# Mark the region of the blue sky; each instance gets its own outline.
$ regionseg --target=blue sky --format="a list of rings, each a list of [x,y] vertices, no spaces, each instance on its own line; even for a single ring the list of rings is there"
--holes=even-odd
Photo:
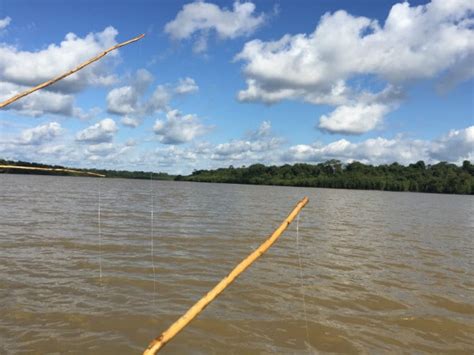
[[[469,0],[400,2],[375,0],[355,1],[172,1],[51,1],[0,0],[0,100],[61,73],[115,44],[145,32],[146,38],[118,51],[61,83],[23,99],[0,113],[0,157],[81,167],[163,171],[174,173],[188,173],[195,169],[248,165],[254,163],[279,164],[301,162],[317,163],[328,159],[357,160],[372,164],[450,161],[455,163],[474,159],[474,67],[474,5]]]

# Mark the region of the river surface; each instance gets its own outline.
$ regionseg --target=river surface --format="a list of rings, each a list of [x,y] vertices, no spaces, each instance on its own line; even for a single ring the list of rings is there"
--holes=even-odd
[[[299,218],[299,249],[297,249],[296,221],[270,250],[250,268],[163,350],[162,354],[268,354],[357,353],[474,353],[474,200],[472,196],[195,183],[21,175],[0,175],[0,354],[140,354],[149,343],[210,289],[273,231],[302,197],[308,196],[310,201]],[[100,236],[98,218],[99,191],[101,213]]]

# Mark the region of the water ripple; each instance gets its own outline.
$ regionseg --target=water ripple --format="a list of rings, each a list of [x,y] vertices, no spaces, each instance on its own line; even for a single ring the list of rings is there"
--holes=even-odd
[[[312,353],[474,353],[474,317],[473,228],[473,197],[385,192],[204,184],[153,181],[155,226],[153,272],[150,251],[150,181],[111,179],[101,181],[102,245],[99,251],[97,216],[99,179],[43,176],[0,175],[0,353],[44,353],[119,354],[140,353],[147,344],[228,273],[231,268],[261,243],[287,214],[297,200],[308,194],[311,203],[302,212],[300,223],[300,244],[304,279],[301,287],[295,230],[293,225],[271,250],[249,269],[165,349],[164,353],[221,354],[263,353],[305,354]],[[305,295],[309,335],[306,336],[302,291]],[[99,260],[102,264],[103,278],[99,279]]]

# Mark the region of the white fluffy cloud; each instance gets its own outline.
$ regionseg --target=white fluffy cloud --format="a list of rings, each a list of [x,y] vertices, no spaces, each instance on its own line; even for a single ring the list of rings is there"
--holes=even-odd
[[[15,46],[2,43],[0,45],[0,100],[5,100],[20,92],[72,69],[84,61],[108,48],[116,43],[115,38],[118,32],[112,27],[107,27],[103,32],[91,33],[82,38],[72,33],[67,34],[64,39],[59,45],[51,44],[45,48],[37,51],[30,51],[22,50]],[[52,86],[21,99],[6,109],[14,109],[24,114],[38,116],[49,113],[72,116],[75,111],[73,94],[89,86],[102,85],[109,85],[115,82],[116,78],[110,71],[110,57],[117,56],[117,52],[112,52],[107,58],[84,69],[75,74],[60,81]]]
[[[4,44],[0,44],[0,70],[2,81],[13,83],[20,85],[33,86],[48,80],[73,68],[84,61],[117,43],[115,39],[118,33],[113,27],[107,27],[104,31],[96,33],[90,33],[83,38],[79,37],[73,33],[68,33],[59,45],[51,44],[44,49],[35,52],[21,50],[15,47]],[[88,85],[108,85],[116,79],[108,73],[107,67],[108,61],[104,60],[88,67],[69,77],[62,80],[53,86],[51,90],[66,92],[76,92]],[[112,52],[109,56],[116,56],[117,52]]]
[[[188,77],[179,80],[177,84],[173,85],[157,85],[153,92],[147,98],[147,91],[154,79],[152,74],[144,69],[139,69],[135,75],[130,85],[128,85],[112,89],[107,96],[107,112],[117,115],[122,116],[122,124],[134,128],[140,125],[144,117],[151,115],[157,112],[170,111],[169,104],[174,95],[183,95],[193,93],[198,91],[198,86],[194,80]]]
[[[246,133],[242,139],[227,142],[219,144],[212,144],[208,142],[194,142],[189,145],[177,146],[178,145],[161,146],[155,150],[156,154],[152,156],[148,155],[142,155],[136,163],[143,164],[153,164],[153,166],[159,166],[175,173],[188,173],[197,167],[200,168],[216,168],[228,163],[239,164],[251,164],[259,162],[266,162],[277,163],[281,148],[284,142],[282,138],[278,137],[272,132],[271,123],[268,121],[263,121],[258,129]]]
[[[452,130],[432,143],[430,149],[430,157],[435,160],[443,161],[458,162],[465,160],[474,161],[474,126],[467,127],[469,128],[458,130]]]
[[[50,122],[50,123],[27,129],[23,130],[18,141],[19,144],[30,145],[39,145],[52,140],[60,135],[62,131],[61,125],[56,122]]]
[[[158,85],[155,89],[146,105],[145,105],[147,113],[152,113],[160,111],[164,111],[168,109],[168,105],[172,97],[171,93],[166,86],[162,85]]]
[[[108,142],[102,142],[104,143],[92,144],[87,147],[84,152],[85,158],[89,161],[95,162],[99,161],[103,164],[109,165],[113,167],[115,163],[120,163],[120,158],[124,158],[124,154],[131,150],[133,146],[126,145],[116,144]]]
[[[86,150],[86,154],[90,156],[106,156],[111,154],[115,152],[116,148],[114,144],[105,142],[103,143],[93,144],[88,146]]]
[[[156,120],[153,130],[158,137],[159,141],[164,144],[180,144],[190,142],[195,138],[208,132],[210,128],[201,124],[197,116],[191,114],[183,115],[177,110],[171,110],[166,115],[166,120]]]
[[[122,124],[131,127],[136,127],[140,125],[143,117],[162,111],[168,110],[168,106],[172,96],[167,88],[162,85],[158,85],[154,91],[148,99],[143,99],[144,92],[132,85],[133,86],[125,86],[111,90],[107,96],[107,112],[121,116],[122,116]]]
[[[210,31],[214,31],[220,39],[227,39],[247,35],[252,33],[265,22],[265,14],[255,15],[255,5],[251,2],[245,2],[235,1],[232,10],[221,8],[215,4],[202,1],[198,1],[192,3],[186,4],[178,13],[175,19],[166,24],[165,31],[174,39],[181,40],[191,37],[193,34],[198,33],[198,38],[194,47],[194,52],[204,52],[207,48],[207,38]]]
[[[44,90],[40,90],[7,106],[6,109],[11,109],[16,111],[25,116],[39,117],[47,113],[78,118],[81,120],[88,120],[95,117],[101,110],[96,107],[89,110],[85,110],[74,105],[74,99],[73,95],[59,93],[59,92]],[[9,83],[2,83],[0,80],[0,101],[5,100],[27,89],[28,88]]]
[[[269,121],[263,121],[260,125],[258,129],[249,133],[248,135],[251,140],[257,140],[272,136],[272,129],[271,122]]]
[[[56,114],[60,115],[69,116],[73,115],[74,109],[74,99],[72,95],[45,90],[41,90],[21,99],[6,107],[6,109],[12,109],[17,111],[24,115],[38,117],[46,113]],[[0,81],[0,101],[6,100],[15,95],[27,89],[28,87]]]
[[[432,140],[413,139],[399,135],[391,139],[380,137],[363,140],[359,142],[351,142],[345,139],[334,141],[327,144],[316,143],[309,145],[304,144],[296,145],[287,148],[283,146],[284,141],[271,132],[271,126],[269,122],[263,122],[259,129],[248,133],[244,139],[230,141],[215,145],[205,142],[187,147],[178,147],[160,148],[156,151],[160,156],[156,164],[173,169],[180,169],[184,168],[188,171],[194,167],[191,163],[198,161],[200,168],[216,168],[231,163],[238,166],[257,163],[276,164],[302,162],[317,163],[335,159],[345,162],[360,161],[367,164],[389,164],[395,162],[403,164],[410,164],[422,160],[429,164],[434,164],[440,161],[447,161],[452,163],[461,164],[463,160],[474,160],[474,126],[452,131]]]
[[[79,107],[73,107],[72,112],[72,116],[79,119],[83,121],[87,121],[96,117],[100,114],[102,110],[98,107],[94,107],[90,109],[86,110],[83,109]]]
[[[198,156],[195,151],[191,149],[187,149],[172,145],[173,146],[161,147],[155,150],[158,165],[163,166],[169,167],[183,162],[183,161],[190,162],[195,162]]]
[[[124,116],[121,120],[120,122],[125,126],[129,127],[134,128],[138,127],[141,123],[141,120],[138,118],[128,116]]]
[[[115,121],[109,118],[106,118],[95,124],[77,133],[76,138],[77,141],[82,142],[94,143],[96,144],[110,142],[112,141],[118,129]]]
[[[319,126],[323,130],[330,132],[335,132],[349,134],[360,134],[371,130],[377,127],[381,122],[385,114],[389,111],[389,107],[387,105],[379,104],[371,104],[367,105],[362,103],[358,103],[353,105],[341,105],[328,115],[321,116]]]
[[[9,25],[11,22],[11,18],[7,16],[8,17],[6,17],[2,19],[0,19],[0,31],[4,29],[9,26]]]
[[[350,79],[375,77],[394,87],[399,87],[417,79],[439,78],[447,82],[445,86],[456,85],[456,81],[465,80],[473,76],[472,63],[474,59],[474,33],[471,16],[474,9],[474,2],[467,0],[456,0],[452,1],[434,0],[430,4],[411,7],[407,2],[396,4],[391,8],[383,26],[376,21],[365,17],[354,17],[343,10],[323,15],[314,32],[307,34],[285,35],[280,40],[266,42],[259,40],[249,41],[235,59],[245,61],[244,70],[248,88],[239,92],[238,97],[240,101],[259,101],[271,103],[286,99],[297,99],[316,104],[345,105],[341,110],[337,110],[331,115],[339,124],[329,125],[327,115],[321,128],[337,133],[362,133],[375,127],[374,121],[379,121],[387,111],[373,105],[367,106],[365,110],[358,106],[361,99],[368,94],[348,85]],[[342,113],[359,114],[366,112],[356,122],[352,120],[349,131],[347,119],[342,118]],[[380,96],[375,104],[387,105],[386,97]],[[446,72],[449,77],[443,79]]]
[[[309,145],[298,145],[291,147],[284,157],[286,160],[293,161],[319,162],[331,159],[337,159],[343,161],[351,161],[355,160],[367,163],[378,164],[396,162],[404,163],[415,162],[419,160],[427,160],[428,156],[428,146],[427,142],[414,140],[412,141],[399,138],[393,139],[387,139],[379,137],[356,143],[352,143],[344,139],[339,140],[326,145],[317,144]]]
[[[106,119],[78,133],[75,140],[58,122],[52,122],[21,130],[18,134],[11,133],[1,135],[0,140],[0,156],[6,159],[39,162],[50,164],[59,164],[78,167],[97,167],[114,169],[130,167],[136,145],[131,139],[122,144],[111,142],[114,135],[114,124],[112,120]],[[19,127],[12,127],[15,131]]]
[[[355,160],[374,165],[396,162],[407,164],[422,160],[429,164],[445,161],[458,164],[465,160],[474,161],[474,126],[452,130],[432,140],[413,139],[403,136],[388,138],[379,137],[353,142],[343,139],[324,144],[320,143],[286,146],[284,140],[273,133],[270,122],[264,120],[259,128],[249,132],[241,139],[214,144],[206,142],[193,142],[188,145],[160,145],[152,155],[140,140],[129,140],[121,143],[113,142],[115,124],[106,119],[78,133],[75,141],[73,135],[69,135],[57,122],[53,122],[21,130],[9,137],[5,133],[0,140],[0,154],[3,158],[15,160],[38,161],[54,164],[60,163],[65,165],[81,167],[90,166],[118,169],[154,169],[158,166],[172,173],[188,173],[197,168],[216,168],[233,164],[237,166],[255,164],[253,163],[277,164],[301,162],[316,163],[332,159],[350,162]],[[184,135],[174,136],[176,126],[166,120],[157,126],[160,139],[176,144],[189,140],[196,132],[186,128]],[[169,116],[179,116],[177,112]]]
[[[63,154],[67,151],[67,147],[63,144],[55,144],[51,145],[46,145],[42,147],[39,148],[37,152],[41,155],[46,155],[52,157],[58,157],[59,154]]]
[[[211,159],[215,160],[250,161],[267,160],[270,154],[275,153],[276,150],[281,147],[283,141],[281,138],[274,136],[271,130],[271,123],[268,121],[263,121],[259,128],[255,131],[251,132],[247,135],[247,139],[235,140],[225,143],[219,144],[211,150]]]
[[[457,163],[467,160],[474,160],[474,125],[464,129],[451,131],[446,135],[432,141],[407,139],[402,137],[388,139],[379,137],[353,143],[343,139],[324,145],[317,143],[310,145],[298,145],[290,147],[283,157],[285,161],[319,162],[331,159],[336,159],[347,162],[356,160],[366,163],[377,164],[397,162],[407,164],[422,160],[431,163],[442,161]]]
[[[125,87],[116,88],[110,91],[107,96],[107,102],[108,112],[113,114],[124,115],[134,113],[136,109],[136,105],[138,101],[138,96],[136,91],[130,86],[123,86]]]
[[[140,97],[145,94],[146,91],[154,79],[152,74],[148,71],[144,69],[140,69],[136,73],[130,85],[119,87],[110,91],[107,96],[107,108],[108,112],[119,115],[130,115],[137,114],[139,110],[141,110],[139,103]]]
[[[249,159],[258,160],[258,154],[263,153],[266,155],[271,151],[273,151],[281,145],[281,141],[276,137],[266,141],[257,141],[235,140],[230,142],[217,145],[210,159],[221,160],[240,160]]]
[[[185,94],[197,92],[199,88],[194,79],[187,77],[183,79],[179,79],[179,81],[175,88],[175,92],[178,94]]]

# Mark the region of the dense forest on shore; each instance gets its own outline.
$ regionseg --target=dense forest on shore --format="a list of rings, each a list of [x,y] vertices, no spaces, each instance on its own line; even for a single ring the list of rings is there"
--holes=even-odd
[[[337,188],[377,190],[461,194],[474,194],[474,165],[469,161],[464,161],[462,166],[443,162],[432,165],[427,165],[422,161],[406,166],[396,163],[374,166],[356,162],[344,164],[336,160],[331,160],[326,162],[317,164],[300,164],[277,166],[266,166],[262,164],[256,164],[246,167],[235,168],[231,166],[212,170],[196,170],[190,175],[186,176],[138,171],[125,171],[94,169],[74,169],[86,172],[92,172],[106,175],[108,177],[146,179],[186,181],[247,184]],[[52,168],[64,168],[64,167],[33,163],[5,161],[0,159],[0,165],[16,165]],[[59,174],[49,172],[6,169],[0,168],[0,172],[28,174]],[[63,175],[73,175],[75,174],[61,173]]]
[[[464,161],[461,167],[444,162],[432,165],[427,165],[422,161],[406,166],[395,163],[388,165],[371,166],[356,162],[348,164],[343,164],[339,161],[333,160],[318,164],[300,164],[277,166],[267,166],[260,164],[239,168],[230,167],[213,170],[197,170],[188,176],[177,176],[176,180],[204,182],[274,185],[336,188],[401,191],[466,194],[474,194],[474,165],[468,161]]]

